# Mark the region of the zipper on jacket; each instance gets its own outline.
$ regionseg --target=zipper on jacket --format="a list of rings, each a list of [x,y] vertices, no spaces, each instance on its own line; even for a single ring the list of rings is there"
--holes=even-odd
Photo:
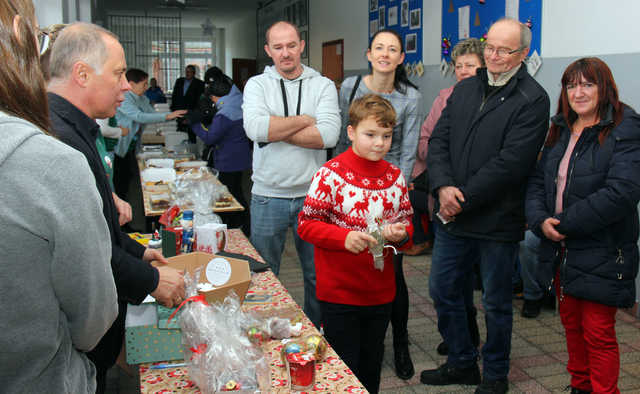
[[[568,249],[565,248],[563,259],[560,269],[560,287],[559,302],[563,301],[564,297],[564,291],[563,293],[564,285],[564,280],[566,276],[566,267],[567,263]]]
[[[548,290],[552,295],[553,291],[553,287],[555,280],[555,276],[554,274],[551,278],[550,285],[548,286]],[[559,250],[557,249],[556,249],[554,261],[554,265],[555,264],[555,260],[557,260],[559,254]]]
[[[624,265],[624,257],[622,253],[622,249],[620,248],[618,248],[618,255],[616,259],[616,263],[622,265]],[[617,277],[618,280],[622,280],[623,278],[623,277],[622,273],[618,272]]]

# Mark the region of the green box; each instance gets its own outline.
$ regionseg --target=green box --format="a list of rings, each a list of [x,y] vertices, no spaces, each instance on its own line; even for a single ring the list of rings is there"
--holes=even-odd
[[[127,327],[125,336],[126,342],[126,355],[128,364],[138,364],[143,363],[176,360],[183,360],[183,351],[181,331],[178,329],[159,329],[155,323],[154,325]]]
[[[158,319],[157,303],[146,303],[139,305],[128,305],[125,327],[126,358],[128,364],[137,364],[151,362],[167,361],[183,359],[184,349],[182,343],[181,330],[172,328],[167,329],[159,328]]]

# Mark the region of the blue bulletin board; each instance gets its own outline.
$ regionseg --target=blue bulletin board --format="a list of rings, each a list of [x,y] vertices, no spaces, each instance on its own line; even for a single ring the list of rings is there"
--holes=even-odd
[[[460,40],[459,34],[461,30],[465,33],[465,25],[460,25],[459,20],[466,21],[468,15],[468,37],[482,38],[487,32],[492,23],[506,16],[513,17],[517,14],[520,21],[528,25],[532,32],[532,39],[529,56],[533,55],[534,49],[541,56],[540,48],[541,36],[541,18],[542,0],[443,0],[442,15],[442,21],[441,56],[448,61],[450,60],[450,50],[446,52],[446,44],[445,39],[449,41],[450,49]]]
[[[423,30],[423,14],[422,0],[369,0],[368,4],[369,20],[369,39],[379,30],[386,28],[392,29],[399,33],[403,40],[403,44],[405,49],[405,64],[418,62],[422,62]]]

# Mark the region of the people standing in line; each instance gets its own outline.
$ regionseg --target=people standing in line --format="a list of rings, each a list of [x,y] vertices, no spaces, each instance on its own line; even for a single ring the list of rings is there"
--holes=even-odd
[[[393,126],[398,119],[391,103],[378,95],[367,94],[353,101],[349,111],[348,137],[352,142],[351,148],[325,164],[314,176],[298,220],[298,232],[302,238],[315,245],[315,257],[317,277],[317,293],[322,309],[325,338],[370,393],[378,393],[383,355],[385,334],[390,320],[395,292],[395,275],[391,252],[385,255],[382,269],[376,268],[371,250],[379,243],[368,231],[372,220],[383,222],[382,237],[399,248],[409,248],[412,230],[410,220],[412,212],[405,181],[399,168],[383,159],[392,145]]]
[[[49,68],[51,79],[48,88],[49,110],[53,133],[63,142],[81,152],[85,157],[94,176],[94,184],[102,200],[102,211],[108,225],[111,245],[111,267],[117,290],[119,312],[116,320],[94,349],[87,354],[97,369],[97,393],[105,391],[107,370],[114,364],[120,352],[124,335],[124,322],[128,303],[139,304],[150,294],[160,303],[169,307],[179,305],[185,297],[183,273],[167,266],[152,267],[149,263],[154,260],[164,263],[168,262],[158,250],[144,247],[132,239],[121,230],[111,191],[101,159],[96,148],[96,139],[100,129],[95,120],[112,117],[130,87],[125,78],[126,65],[123,48],[114,34],[96,25],[85,23],[74,23],[63,30],[53,45]],[[65,213],[74,212],[76,208]]]
[[[371,93],[378,94],[391,102],[394,107],[397,117],[393,131],[393,141],[385,159],[400,168],[405,179],[409,180],[415,162],[421,122],[423,121],[422,96],[415,85],[409,81],[403,64],[405,56],[403,41],[397,32],[391,29],[383,29],[374,34],[367,50],[367,57],[371,66],[371,73],[364,76],[349,77],[342,83],[340,91],[340,106],[342,113],[342,125],[340,137],[335,153],[340,154],[348,149],[350,143],[347,137],[347,132],[349,107],[353,99]],[[408,322],[409,298],[402,265],[402,253],[394,257],[396,280],[396,298],[393,304],[391,323],[393,332],[394,356],[396,375],[405,381],[414,375],[414,367],[409,353]]]
[[[101,204],[89,166],[81,154],[50,135],[45,80],[37,64],[43,36],[39,31],[32,0],[5,0],[0,3],[0,64],[0,139],[0,225],[4,229],[0,242],[0,315],[0,380],[3,392],[10,393],[76,392],[89,393],[96,389],[96,371],[85,353],[93,349],[115,320],[118,312],[116,288],[109,264],[111,249],[107,224],[101,214]]]
[[[424,176],[428,177],[427,164],[426,164],[429,140],[455,85],[441,90],[435,100],[425,121],[422,125],[418,147],[418,152],[411,179],[419,179]],[[478,68],[485,67],[482,42],[474,37],[459,42],[455,45],[451,53],[451,57],[453,62],[456,82],[475,76]],[[420,216],[428,214],[431,223],[433,208],[435,204],[433,197],[429,194],[428,182],[425,182],[427,190],[423,190],[416,187],[410,189],[409,194],[414,210],[413,222],[414,228],[414,247],[419,251],[432,246],[432,242],[427,239],[421,224]],[[477,312],[473,302],[473,282],[465,289],[464,300],[469,332],[474,346],[478,347],[480,338],[476,317]],[[437,350],[440,355],[448,355],[448,344],[444,341],[438,345]],[[435,235],[432,226],[427,230],[431,233],[432,240]],[[476,252],[471,250],[469,258],[473,259]]]
[[[542,283],[555,286],[560,316],[565,332],[569,357],[567,369],[571,375],[571,393],[620,393],[617,385],[620,366],[619,350],[615,330],[615,316],[618,308],[630,308],[635,302],[635,278],[638,272],[638,246],[639,224],[637,206],[640,196],[640,116],[631,108],[619,100],[617,87],[609,67],[599,58],[582,58],[569,65],[563,74],[557,112],[552,121],[542,155],[527,188],[526,214],[531,230],[540,237],[538,272]]]
[[[193,131],[209,148],[210,165],[218,171],[218,179],[224,184],[243,207],[247,207],[242,186],[243,172],[251,168],[251,143],[247,137],[243,127],[242,106],[243,96],[239,89],[234,85],[232,80],[217,67],[212,67],[205,72],[205,85],[204,96],[208,99],[203,101],[199,110],[189,112],[187,116]],[[231,227],[242,227],[245,234],[250,235],[249,218],[248,210],[229,217]]]
[[[118,126],[129,130],[128,134],[121,136],[115,148],[114,173],[114,184],[116,194],[125,200],[129,201],[131,196],[130,189],[132,180],[135,188],[140,188],[139,182],[140,176],[136,156],[140,137],[145,125],[167,121],[183,117],[187,110],[177,110],[170,112],[156,112],[145,95],[148,85],[148,73],[140,69],[132,68],[126,71],[125,75],[131,89],[124,94],[124,100],[117,109],[116,118]]]
[[[199,100],[204,90],[204,82],[196,77],[196,69],[195,65],[187,65],[185,69],[185,77],[181,77],[177,79],[174,85],[172,93],[172,98],[170,106],[171,111],[182,110],[193,110],[197,109]],[[190,142],[195,144],[196,140],[195,135],[186,120],[180,120],[178,123],[178,130],[185,131],[188,133]]]
[[[251,210],[251,242],[269,264],[274,273],[278,275],[288,227],[293,227],[295,245],[302,267],[304,279],[304,310],[314,324],[320,328],[321,312],[316,296],[316,276],[314,263],[313,246],[299,238],[297,216],[301,209],[313,175],[326,161],[326,149],[336,145],[340,128],[340,113],[335,86],[331,80],[322,76],[316,71],[302,64],[300,58],[305,45],[296,26],[288,22],[281,21],[273,24],[266,32],[265,50],[275,65],[266,67],[263,73],[249,79],[244,89],[243,114],[244,128],[250,140],[254,141]]]
[[[484,48],[485,68],[477,69],[476,76],[465,79],[457,83],[430,139],[427,163],[432,194],[437,197],[435,210],[438,220],[434,220],[436,235],[429,281],[430,292],[438,317],[438,328],[449,348],[447,362],[438,368],[421,372],[421,383],[433,385],[464,384],[477,386],[476,393],[507,393],[512,325],[512,278],[519,241],[523,239],[525,225],[524,204],[526,181],[534,166],[548,127],[549,99],[543,88],[529,75],[523,62],[529,50],[531,32],[527,26],[514,19],[502,19],[493,24],[488,32]],[[483,371],[481,379],[477,363],[478,351],[471,341],[466,314],[463,288],[471,287],[472,267],[468,251],[475,250],[480,259],[487,338],[482,348]]]
[[[145,91],[145,95],[149,100],[152,106],[157,103],[166,103],[167,101],[164,93],[161,87],[157,83],[157,79],[153,77],[149,79],[149,88]]]

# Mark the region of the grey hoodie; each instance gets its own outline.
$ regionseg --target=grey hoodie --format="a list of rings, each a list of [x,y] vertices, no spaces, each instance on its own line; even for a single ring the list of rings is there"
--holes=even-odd
[[[253,77],[248,81],[244,89],[243,114],[244,128],[249,139],[254,140],[253,167],[253,194],[270,197],[292,198],[305,196],[313,176],[326,160],[326,150],[304,148],[284,142],[276,142],[260,147],[259,143],[267,142],[270,116],[285,116],[284,103],[280,81],[284,80],[289,116],[294,116],[300,101],[300,115],[305,114],[316,118],[316,125],[326,148],[334,147],[338,139],[341,122],[336,88],[332,81],[322,76],[315,70],[303,65],[303,72],[299,77],[293,80],[284,79],[273,66],[266,67],[264,73]]]
[[[93,348],[115,320],[117,313],[116,290],[110,265],[111,249],[110,238],[93,176],[83,155],[53,138],[45,135],[31,123],[0,112],[0,229],[0,334],[0,391],[8,393],[95,393],[95,368],[83,353]]]

